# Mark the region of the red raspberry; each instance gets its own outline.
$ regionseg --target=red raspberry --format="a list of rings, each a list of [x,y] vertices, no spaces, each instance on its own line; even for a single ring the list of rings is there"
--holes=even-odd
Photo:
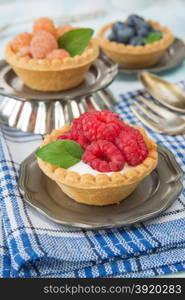
[[[62,59],[66,57],[69,57],[70,55],[66,50],[62,49],[56,49],[54,50],[48,54],[47,58],[50,59],[57,58]]]
[[[49,53],[54,50],[58,47],[56,39],[49,33],[45,31],[38,31],[40,32],[36,33],[31,42],[30,50],[33,57],[34,58],[41,59],[46,58]]]
[[[122,154],[119,150],[113,143],[103,140],[99,140],[91,143],[86,149],[83,155],[82,160],[86,163],[90,165],[93,169],[95,169],[100,172],[116,172],[122,170],[124,166],[125,162],[124,156]]]
[[[100,121],[102,121],[106,123],[110,122],[114,120],[120,120],[120,119],[119,115],[116,114],[110,111],[105,111],[101,110],[103,111],[96,111],[95,114]]]
[[[84,133],[89,140],[91,141],[103,139],[111,142],[115,139],[117,135],[120,130],[119,125],[112,123],[107,124],[96,121],[93,118],[92,120],[88,120],[86,123],[84,119],[83,125]]]
[[[75,118],[72,123],[72,128],[78,130],[83,131],[82,121],[81,116],[85,114],[82,114],[79,118]]]
[[[59,37],[63,35],[65,33],[72,30],[73,29],[74,29],[71,25],[67,24],[63,24],[65,25],[61,25],[61,26],[57,28],[56,33],[57,31],[57,37]]]
[[[85,136],[84,136],[83,132],[79,132],[78,130],[71,130],[66,132],[65,132],[60,136],[56,139],[61,140],[62,140],[66,139],[75,141],[79,144],[80,144],[81,147],[85,149],[89,144],[89,142]]]
[[[37,32],[41,31],[45,31],[51,34],[55,37],[56,37],[56,30],[55,26],[53,22],[50,18],[44,17],[37,19],[34,24],[33,27],[33,32],[34,36]]]
[[[131,166],[135,166],[141,164],[148,155],[148,150],[143,138],[143,137],[139,131],[133,127],[127,126],[119,135],[115,140],[115,144],[118,148],[123,154],[125,158],[127,163]]]
[[[87,138],[89,141],[100,140],[100,139],[105,140],[112,142],[117,136],[124,126],[123,122],[119,119],[119,116],[109,111],[99,111],[101,112],[97,112],[85,113],[73,122],[73,127],[77,127],[78,129],[83,130],[84,134]]]
[[[29,47],[31,42],[32,36],[31,34],[25,32],[18,34],[13,40],[11,46],[12,44],[12,48],[14,52],[16,52],[20,51],[20,49],[25,47]]]

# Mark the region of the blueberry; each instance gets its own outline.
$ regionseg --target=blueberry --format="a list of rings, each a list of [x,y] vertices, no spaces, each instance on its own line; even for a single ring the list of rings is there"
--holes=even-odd
[[[127,43],[129,39],[131,39],[134,35],[135,33],[133,28],[127,26],[127,27],[124,28],[126,29],[120,30],[117,32],[117,41],[120,43]]]
[[[114,23],[114,24],[112,29],[114,33],[118,33],[116,32],[122,29],[124,29],[125,25],[123,22],[117,21],[119,22]]]
[[[117,41],[117,37],[115,33],[112,31],[109,36],[109,40],[111,41],[115,41],[116,42]]]
[[[136,20],[140,19],[138,20],[143,20],[145,19],[140,16],[135,14],[132,14],[128,16],[127,21],[127,22],[130,21],[138,19]]]
[[[130,39],[128,44],[131,45],[135,46],[139,45],[143,45],[143,38],[138,36],[136,36]]]
[[[144,27],[145,28],[148,30],[150,30],[150,24],[149,24],[145,21],[139,21],[141,20],[138,21],[136,26],[139,28],[143,27],[142,28]]]
[[[139,22],[143,21],[145,20],[141,17],[137,15],[134,14],[130,15],[127,19],[127,24],[133,26],[134,26]]]
[[[149,31],[146,27],[139,27],[137,28],[136,29],[137,35],[141,37],[147,37],[148,36],[150,32]]]

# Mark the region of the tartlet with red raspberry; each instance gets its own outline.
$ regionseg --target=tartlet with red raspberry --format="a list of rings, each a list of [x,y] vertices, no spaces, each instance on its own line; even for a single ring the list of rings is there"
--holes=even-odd
[[[36,152],[39,166],[44,173],[58,184],[61,189],[69,196],[76,201],[84,204],[102,206],[120,202],[132,193],[141,181],[155,169],[158,161],[157,145],[147,136],[144,130],[136,126],[131,126],[121,120],[117,114],[107,111],[97,111],[99,112],[84,113],[79,118],[74,120],[70,126],[66,125],[60,130],[54,130],[45,138],[40,147]]]
[[[17,75],[21,78],[25,85],[35,90],[44,91],[63,91],[78,86],[83,81],[88,70],[91,65],[96,59],[99,54],[99,49],[96,39],[91,38],[93,33],[93,30],[89,28],[75,28],[70,25],[66,24],[56,27],[54,23],[51,19],[45,17],[37,20],[35,22],[31,33],[25,32],[19,34],[11,41],[7,45],[5,53],[6,60],[10,64]]]

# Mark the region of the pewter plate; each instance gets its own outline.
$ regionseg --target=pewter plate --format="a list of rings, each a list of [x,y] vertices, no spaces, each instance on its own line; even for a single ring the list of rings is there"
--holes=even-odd
[[[65,100],[70,100],[75,99],[79,97],[87,96],[91,94],[107,87],[114,79],[118,72],[118,65],[115,63],[105,55],[101,53],[97,60],[93,63],[86,75],[84,82],[82,84],[75,88],[60,92],[41,92],[33,90],[24,85],[22,81],[15,73],[9,64],[7,64],[5,60],[0,60],[0,95],[1,95],[18,100],[25,101],[38,100],[36,101]]]
[[[181,192],[182,186],[183,172],[177,163],[173,154],[164,147],[158,145],[159,157],[159,162],[157,167],[150,175],[146,177],[133,194],[119,204],[102,207],[80,204],[74,201],[62,192],[56,183],[48,178],[39,168],[34,154],[31,154],[21,165],[20,171],[19,186],[20,190],[23,194],[25,199],[28,203],[46,216],[51,220],[57,223],[64,225],[89,229],[106,228],[111,228],[125,225],[129,225],[155,217],[170,206],[177,198]]]
[[[153,73],[158,73],[172,69],[182,64],[185,58],[185,45],[183,41],[177,38],[176,38],[171,46],[166,51],[163,55],[159,62],[154,66],[150,68],[142,69],[125,69],[120,67],[119,70],[120,73],[131,74],[136,74],[142,71],[146,70]]]

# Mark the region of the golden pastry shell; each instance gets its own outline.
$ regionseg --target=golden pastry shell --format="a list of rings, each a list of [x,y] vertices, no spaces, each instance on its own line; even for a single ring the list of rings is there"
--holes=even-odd
[[[162,39],[151,44],[148,44],[141,46],[123,45],[125,44],[118,43],[111,41],[106,38],[105,39],[105,34],[108,30],[112,28],[113,24],[113,23],[108,24],[102,27],[99,32],[97,37],[99,41],[100,47],[109,49],[109,50],[114,52],[119,53],[122,55],[127,54],[132,55],[136,55],[151,54],[157,52],[159,52],[165,49],[171,45],[174,39],[174,37],[172,33],[169,28],[161,25],[157,22],[149,19],[148,23],[152,25],[155,29],[160,31],[164,34]]]
[[[48,71],[46,70],[53,71],[58,71],[72,68],[77,67],[81,67],[90,63],[96,59],[99,53],[99,49],[97,41],[97,39],[91,39],[88,46],[84,51],[83,53],[74,57],[68,57],[61,59],[57,58],[49,59],[36,59],[28,57],[22,57],[17,54],[13,51],[11,46],[11,42],[8,43],[6,47],[5,54],[6,59],[11,65],[22,68],[30,70],[41,71]]]
[[[79,188],[84,189],[102,188],[121,186],[126,186],[134,183],[141,180],[145,177],[156,167],[158,160],[157,145],[150,139],[149,139],[144,130],[139,127],[133,126],[140,131],[144,139],[149,151],[148,157],[143,161],[143,163],[137,166],[123,174],[117,172],[110,175],[105,174],[101,173],[95,176],[90,174],[81,175],[75,172],[72,172],[62,168],[53,165],[42,160],[38,157],[38,163],[40,167],[44,172],[49,177],[57,182],[65,185],[72,186]],[[56,140],[61,134],[70,129],[70,126],[65,125],[61,130],[53,130],[50,135],[47,135],[41,145],[41,147],[47,144]]]

